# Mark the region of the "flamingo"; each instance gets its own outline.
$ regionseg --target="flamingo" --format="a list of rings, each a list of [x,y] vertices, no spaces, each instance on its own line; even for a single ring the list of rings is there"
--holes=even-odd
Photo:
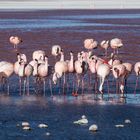
[[[130,74],[132,71],[132,64],[130,63],[122,63],[122,65],[124,65],[126,69],[125,80],[125,85],[126,87],[127,88],[127,79]],[[126,89],[126,91],[128,90]]]
[[[97,68],[97,74],[100,80],[99,90],[102,95],[103,95],[103,86],[105,79],[110,73],[110,66],[107,64],[100,64]],[[109,88],[109,87],[108,86],[108,88]]]
[[[33,67],[33,76],[36,77],[36,83],[38,78],[38,76],[37,78],[38,72],[38,66],[41,64],[45,64],[45,60],[44,62],[45,56],[45,51],[41,50],[37,50],[33,52],[32,57],[33,60],[28,63]]]
[[[90,74],[94,74],[95,76],[95,80],[94,85],[95,93],[97,93],[97,69],[99,65],[104,63],[104,60],[100,58],[96,57],[98,56],[92,55],[91,55],[88,60],[88,63]],[[91,78],[89,76],[89,82]]]
[[[114,55],[116,52],[116,50],[118,55],[118,48],[121,48],[123,45],[122,40],[118,38],[115,38],[111,40],[110,43],[111,48],[114,49]]]
[[[105,56],[107,56],[107,50],[109,46],[109,40],[103,40],[100,44],[101,48],[105,49]]]
[[[136,74],[137,78],[136,77],[136,82],[135,87],[134,94],[136,94],[136,90],[138,85],[138,80],[140,73],[140,62],[136,62],[134,66],[134,70]]]
[[[14,70],[15,74],[18,74],[18,71],[20,66],[19,62],[22,60],[26,63],[27,63],[27,59],[25,54],[23,54],[17,53],[17,60],[14,64]]]
[[[7,91],[9,95],[9,85],[8,78],[12,75],[14,71],[14,67],[13,64],[5,61],[1,61],[0,64],[0,78],[1,80],[6,79],[7,79]]]
[[[73,71],[74,73],[74,58],[72,50],[70,53],[70,60],[66,60],[68,67],[68,72],[72,73]]]
[[[15,49],[17,49],[17,46],[22,42],[23,42],[21,38],[17,36],[11,36],[9,39],[10,43],[13,44]]]
[[[19,63],[20,64],[18,72],[18,76],[19,76],[21,80],[21,78],[25,78],[24,81],[24,92],[25,94],[26,84],[27,86],[27,95],[29,95],[29,78],[32,74],[33,72],[33,68],[30,64],[26,64],[22,59]],[[20,83],[20,94],[21,92],[21,81]]]
[[[74,74],[73,76],[74,72],[74,58],[72,50],[70,53],[70,60],[66,60],[66,62],[68,66],[68,78],[69,78],[69,74],[72,73],[73,81],[74,79]],[[74,87],[74,81],[73,83],[73,89]],[[68,80],[69,80],[70,79],[68,79]]]
[[[117,79],[119,79],[120,83],[120,88],[122,98],[124,95],[124,81],[126,74],[127,70],[126,72],[126,67],[122,64],[117,64],[119,65],[114,65],[112,69],[113,76]],[[117,90],[116,91],[117,93]]]
[[[80,80],[78,75],[81,75],[82,73],[82,93],[83,95],[84,83],[84,79],[83,78],[85,77],[83,77],[88,68],[88,65],[84,58],[85,57],[81,57],[82,54],[80,53],[79,52],[77,56],[78,60],[75,61],[74,66],[77,77],[77,81],[78,85],[76,92],[75,94],[74,92],[74,96],[77,96],[79,94],[77,93],[79,88],[79,84]]]
[[[56,84],[58,79],[63,76],[64,73],[64,75],[63,89],[63,93],[64,92],[65,78],[65,73],[68,72],[68,66],[66,61],[64,61],[64,54],[62,49],[61,51],[61,56],[60,61],[57,61],[54,67],[54,71],[55,71],[53,75],[53,80],[54,84]]]
[[[48,69],[49,67],[48,62],[48,58],[49,57],[45,56],[45,62],[44,63],[39,65],[38,68],[38,76],[41,78],[43,78],[44,90],[44,96],[45,94],[45,77],[48,76]],[[52,93],[52,89],[50,85],[51,93]],[[49,80],[49,82],[50,82],[50,81]],[[53,94],[51,94],[51,95],[52,95]]]
[[[98,42],[96,40],[92,39],[85,39],[84,43],[84,47],[89,50],[97,48],[97,46]]]

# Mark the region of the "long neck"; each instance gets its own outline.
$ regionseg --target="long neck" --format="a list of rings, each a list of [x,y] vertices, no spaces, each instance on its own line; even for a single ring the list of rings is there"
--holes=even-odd
[[[61,53],[61,56],[60,61],[64,61],[64,53]]]
[[[48,70],[48,59],[46,59],[45,62],[45,69]]]
[[[34,71],[33,69],[33,76],[36,76],[38,73],[38,63],[35,63],[33,67]]]
[[[73,63],[74,59],[73,54],[71,56],[70,63]]]
[[[104,81],[105,81],[105,78],[101,77],[100,78],[100,82],[99,91],[102,93]]]

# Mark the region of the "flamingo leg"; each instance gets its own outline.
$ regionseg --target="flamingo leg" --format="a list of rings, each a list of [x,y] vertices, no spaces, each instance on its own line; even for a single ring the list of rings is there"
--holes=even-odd
[[[97,73],[95,73],[95,79],[94,86],[94,90],[95,94],[97,94],[97,90],[98,82]]]
[[[70,73],[68,73],[66,77],[66,91],[69,92],[69,85],[68,81],[70,81]]]
[[[110,91],[109,84],[109,80],[107,78],[107,85],[108,95],[109,97]]]
[[[100,83],[99,87],[99,91],[101,95],[102,96],[98,99],[101,99],[102,101],[103,97],[103,86],[105,79],[106,78],[100,77],[99,76]]]
[[[51,96],[52,97],[53,97],[52,86],[51,80],[49,79],[50,90]]]
[[[9,86],[9,81],[7,77],[7,93],[9,96],[9,91],[10,87]]]
[[[137,76],[135,85],[134,94],[135,95],[136,95],[136,91],[138,84],[139,76]]]
[[[64,75],[63,84],[63,95],[65,95],[65,89],[66,77],[65,72],[64,74],[63,77]]]
[[[61,89],[62,79],[60,77],[58,85],[58,90],[60,96],[61,93]]]
[[[118,90],[119,82],[117,78],[116,83],[116,96],[118,94]]]
[[[88,92],[90,92],[91,82],[92,84],[92,77],[91,79],[92,76],[90,71],[89,70],[88,79],[88,86],[89,84],[88,88]]]
[[[84,93],[84,76],[82,76],[82,96]]]
[[[3,92],[5,88],[4,87],[5,83],[5,79],[6,78],[2,77],[2,90]]]
[[[126,77],[124,83],[125,88],[125,92],[127,96],[127,79]]]
[[[27,79],[25,77],[24,81],[23,94],[24,95],[25,95],[26,89],[26,81]]]
[[[22,85],[21,87],[22,81],[22,80],[20,76],[19,78],[19,95],[21,95]]]
[[[100,83],[99,90],[102,95],[103,95],[103,91],[101,90],[103,90],[103,86],[105,79],[104,77],[100,77]]]
[[[74,85],[75,81],[75,76],[76,75],[72,74],[73,79],[72,88],[72,94],[74,92],[75,88],[75,83]]]
[[[46,86],[45,77],[43,80],[43,84],[44,94],[45,97],[45,91],[46,89],[45,84]]]
[[[27,77],[27,95],[29,95],[29,77]]]
[[[76,93],[78,93],[80,81],[78,74],[76,75],[77,77],[77,88],[76,86],[77,90],[76,88]]]

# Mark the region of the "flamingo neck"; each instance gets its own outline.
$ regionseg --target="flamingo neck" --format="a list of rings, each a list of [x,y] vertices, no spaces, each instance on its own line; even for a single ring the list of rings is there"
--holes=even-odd
[[[100,83],[99,90],[102,94],[103,86],[105,79],[104,77],[100,77]]]
[[[38,75],[38,65],[39,67],[38,63],[35,63],[33,67],[34,71],[33,69],[33,74],[34,76]]]
[[[64,54],[62,52],[61,55],[60,61],[64,61]]]

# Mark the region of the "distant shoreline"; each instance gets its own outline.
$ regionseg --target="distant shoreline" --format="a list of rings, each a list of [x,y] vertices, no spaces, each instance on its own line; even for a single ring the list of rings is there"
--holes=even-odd
[[[140,11],[140,9],[133,8],[135,9],[131,8],[125,9],[127,8],[123,9],[116,9],[118,8],[114,9],[109,9],[111,8],[105,9],[34,9],[36,8],[30,9],[26,9],[22,8],[24,9],[0,9],[0,12],[14,12],[18,11],[25,12],[40,11],[66,11],[64,10],[68,11],[72,11],[70,10],[77,11],[91,11],[89,10],[93,11],[95,10],[96,11],[119,11],[117,10],[122,11],[131,10],[136,11]]]
[[[0,3],[0,9],[29,9],[27,10],[34,9],[43,9],[47,10],[62,9],[97,9],[140,9],[140,1],[136,0],[116,0],[118,1],[112,0],[19,0],[21,1],[13,0],[1,0]]]

